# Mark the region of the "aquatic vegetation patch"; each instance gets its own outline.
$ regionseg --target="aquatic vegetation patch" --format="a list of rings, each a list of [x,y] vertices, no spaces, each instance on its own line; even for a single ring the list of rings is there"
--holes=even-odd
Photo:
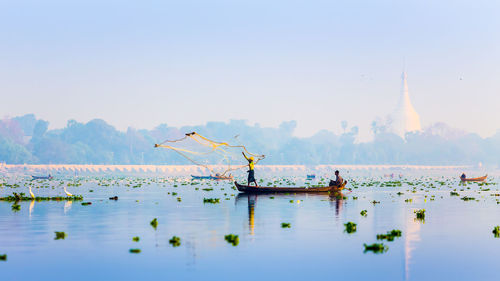
[[[150,223],[150,224],[156,231],[158,224],[157,218],[154,218]]]
[[[403,231],[394,229],[388,232],[386,233],[388,234],[377,234],[377,240],[381,240],[394,241],[394,238],[399,237],[401,237]]]
[[[457,192],[451,191],[450,194],[450,196],[459,196],[459,193]]]
[[[62,239],[64,240],[67,236],[68,235],[64,232],[61,232],[55,231],[55,235],[56,235],[54,239],[54,240],[58,240]]]
[[[141,250],[137,248],[133,248],[128,251],[131,253],[137,254],[142,252],[141,251]]]
[[[140,241],[140,237],[136,236],[137,237],[133,237],[132,240],[135,242],[139,242]]]
[[[465,196],[459,199],[462,199],[460,200],[467,201],[473,201],[476,199],[473,197],[469,197]]]
[[[281,223],[281,227],[284,228],[291,228],[291,223]]]
[[[114,201],[118,200],[118,196],[113,196],[115,197],[110,197],[109,200],[114,200]]]
[[[425,219],[425,209],[421,209],[419,210],[415,210],[414,212],[416,215],[416,219],[423,220]]]
[[[387,246],[382,243],[374,243],[370,245],[364,244],[363,243],[365,250],[364,248],[364,253],[369,252],[369,251],[377,254],[382,253],[384,253],[388,251],[388,246]]]
[[[12,211],[16,212],[21,210],[21,207],[17,202],[15,203],[11,206]]]
[[[492,232],[496,238],[499,238],[500,236],[500,226],[495,226]]]
[[[220,198],[204,198],[203,201],[204,205],[206,203],[215,204],[220,203]]]
[[[357,228],[357,224],[352,222],[347,222],[349,223],[344,224],[345,228],[345,232],[347,232],[349,234],[356,232]]]
[[[239,243],[239,236],[234,234],[227,234],[229,235],[225,235],[224,238],[226,241],[234,246],[237,246]]]
[[[8,196],[4,197],[0,197],[0,201],[14,202],[23,201],[75,201],[79,201],[83,200],[83,196],[77,195],[69,196],[65,197],[61,196],[51,197],[37,197],[33,198],[29,196],[26,196],[25,193],[15,193],[14,191],[13,195]]]
[[[365,216],[366,218],[367,214],[367,210],[362,210],[360,213],[360,215]]]
[[[90,202],[82,202],[81,205],[85,206],[93,204]]]
[[[179,237],[175,236],[173,236],[169,241],[169,242],[173,247],[177,247],[181,245],[181,239]]]
[[[0,255],[0,261],[7,261],[7,254],[2,254],[4,255]]]

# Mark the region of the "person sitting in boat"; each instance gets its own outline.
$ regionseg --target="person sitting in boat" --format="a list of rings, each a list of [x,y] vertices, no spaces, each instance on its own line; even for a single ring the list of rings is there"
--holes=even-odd
[[[343,183],[343,179],[340,175],[339,171],[337,169],[335,172],[336,180],[334,181],[335,180],[330,180],[329,186],[341,186]]]
[[[254,157],[247,157],[243,151],[242,153],[244,157],[245,157],[249,164],[248,163],[249,168],[248,173],[248,178],[247,183],[250,187],[250,183],[253,182],[257,188],[258,185],[256,179],[255,181],[254,172],[254,165],[255,165],[254,161]]]
[[[462,173],[461,178],[460,176],[461,180],[465,180],[466,178],[466,177],[465,173]]]

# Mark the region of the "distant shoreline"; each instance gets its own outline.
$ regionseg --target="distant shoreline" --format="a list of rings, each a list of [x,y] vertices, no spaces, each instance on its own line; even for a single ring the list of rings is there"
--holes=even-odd
[[[165,173],[178,175],[187,174],[210,174],[208,170],[202,167],[194,165],[101,165],[79,164],[0,164],[0,171],[6,173],[17,173],[21,172],[26,173],[61,173],[65,174],[74,173]],[[465,170],[479,167],[458,165],[389,165],[385,164],[377,165],[338,165],[332,164],[330,165],[258,165],[257,170],[263,173],[281,172],[328,173],[335,169],[346,171],[379,171],[384,170],[388,171],[421,170]],[[225,165],[211,165],[210,167],[215,170],[224,170]],[[239,173],[244,172],[244,169],[234,172]]]

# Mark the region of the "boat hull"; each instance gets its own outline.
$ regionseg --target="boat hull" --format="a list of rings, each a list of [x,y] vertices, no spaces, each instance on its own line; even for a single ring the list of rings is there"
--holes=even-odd
[[[460,178],[462,182],[481,182],[486,180],[488,175],[484,175],[486,176],[475,178],[470,178],[466,179]]]
[[[347,183],[345,180],[343,186],[336,186],[314,187],[259,187],[244,185],[242,185],[236,182],[235,183],[236,188],[241,192],[250,193],[306,193],[329,192],[338,192],[344,189],[344,188]]]
[[[34,180],[41,179],[39,180],[44,179],[50,180],[48,179],[53,179],[53,177],[51,176],[33,176],[32,174],[32,179]]]
[[[199,176],[191,175],[192,177],[192,179],[201,179],[218,180],[233,180],[233,178],[232,176],[228,177],[218,176]]]

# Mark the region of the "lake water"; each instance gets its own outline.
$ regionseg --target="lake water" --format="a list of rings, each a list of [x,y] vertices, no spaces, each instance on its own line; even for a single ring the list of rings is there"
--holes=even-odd
[[[38,196],[64,196],[63,185],[80,182],[81,186],[69,186],[67,191],[84,196],[91,205],[65,201],[19,202],[20,211],[12,211],[13,202],[0,202],[0,254],[7,254],[7,261],[0,261],[0,280],[299,280],[500,280],[497,270],[500,245],[500,238],[495,238],[492,229],[500,223],[500,211],[497,178],[488,178],[489,185],[469,184],[461,187],[456,177],[424,177],[416,175],[400,179],[361,176],[348,178],[353,192],[346,190],[339,196],[315,194],[249,195],[237,193],[230,182],[194,181],[184,178],[91,178],[36,181],[32,190]],[[29,180],[4,178],[0,193],[3,197],[17,191],[27,193]],[[391,242],[377,240],[377,235],[394,229],[402,230],[402,235]],[[389,248],[383,253],[365,252],[364,244],[382,243]],[[229,234],[237,234],[240,242],[235,247],[223,238]],[[348,222],[357,223],[356,232],[348,234],[343,225]],[[425,209],[425,220],[417,220],[414,210]],[[174,247],[168,242],[174,236],[181,237],[180,246]],[[55,231],[65,231],[67,238],[55,240]],[[306,178],[292,177],[291,181],[301,186]],[[204,203],[204,198],[220,198],[220,203]],[[149,224],[155,217],[158,222],[156,229]],[[264,183],[276,181],[281,178],[265,178]],[[16,188],[5,186],[16,182],[21,186]],[[141,253],[130,253],[129,249],[140,249]],[[119,196],[118,201],[108,200],[110,196]],[[290,223],[290,228],[282,228],[282,223]],[[454,196],[449,193],[454,190],[460,195]],[[366,217],[359,214],[363,210],[367,211]],[[464,196],[476,199],[463,201]],[[140,242],[131,240],[138,235]]]

